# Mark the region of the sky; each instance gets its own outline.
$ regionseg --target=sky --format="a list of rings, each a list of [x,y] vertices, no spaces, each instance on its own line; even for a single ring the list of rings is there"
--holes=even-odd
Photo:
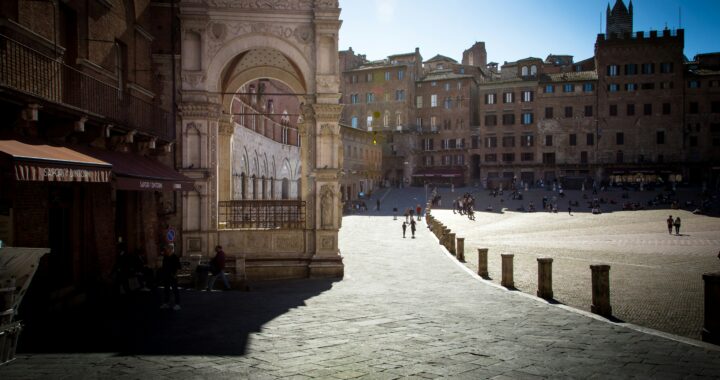
[[[478,41],[484,41],[489,61],[501,63],[533,56],[544,59],[550,54],[573,55],[575,62],[592,57],[597,34],[605,32],[605,16],[608,0],[372,0],[340,0],[342,26],[339,37],[339,50],[347,50],[350,46],[356,54],[365,54],[369,60],[383,59],[392,54],[412,52],[418,46],[424,61],[440,53],[461,62],[462,52]],[[643,31],[684,28],[685,32],[685,54],[690,60],[698,53],[720,52],[720,0],[634,0],[633,31]],[[616,0],[609,0],[611,8]]]

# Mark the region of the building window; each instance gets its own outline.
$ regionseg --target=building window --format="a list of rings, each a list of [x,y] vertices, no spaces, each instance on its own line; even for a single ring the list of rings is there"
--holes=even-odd
[[[351,103],[353,104],[357,104],[359,102],[359,98],[358,94],[352,94],[351,97]]]
[[[623,163],[624,161],[624,156],[622,151],[620,149],[616,154],[616,163]]]
[[[625,90],[628,91],[637,91],[637,84],[633,83],[626,83],[625,86]]]
[[[485,115],[485,125],[488,126],[496,126],[497,124],[497,115],[491,114],[487,114],[489,115]]]
[[[437,96],[436,94],[432,94],[431,97],[431,107],[437,107]]]
[[[588,162],[588,153],[587,151],[583,151],[581,152],[581,156],[580,158],[581,164],[587,164]]]
[[[660,72],[663,73],[672,73],[673,71],[673,63],[669,62],[664,62],[660,64]]]
[[[573,115],[573,107],[571,106],[566,106],[564,109],[564,114],[566,118],[571,118]]]
[[[521,142],[521,146],[526,147],[532,147],[534,144],[534,135],[528,134],[530,135],[524,135],[522,138]]]
[[[586,92],[592,92],[594,89],[594,84],[592,83],[584,83],[583,86],[583,91]]]
[[[546,164],[554,164],[555,162],[555,153],[543,153],[543,163]]]
[[[490,93],[485,95],[485,104],[495,104],[496,102],[496,94],[494,93]]]
[[[502,156],[502,161],[505,162],[514,162],[515,158],[515,157],[514,153],[503,153]]]
[[[423,97],[421,96],[416,96],[416,108],[421,109],[419,108],[423,108]]]
[[[356,83],[358,82],[358,78],[357,75],[352,75],[351,79],[351,83]]]
[[[689,104],[689,108],[688,112],[691,114],[695,114],[699,113],[699,103],[697,102],[690,102]]]
[[[397,79],[399,80],[403,80],[404,78],[404,70],[399,70],[397,73]]]
[[[366,103],[370,104],[374,102],[374,93],[366,93]]]
[[[644,104],[644,115],[647,116],[651,116],[652,114],[652,104]]]
[[[554,86],[552,85],[546,85],[545,88],[545,93],[554,93]]]
[[[553,108],[551,107],[546,107],[545,110],[545,118],[548,119],[553,118]]]
[[[653,74],[654,72],[654,64],[652,63],[643,63],[641,67],[641,73],[644,74]]]
[[[449,91],[450,89],[450,83],[448,82],[447,81],[444,85],[444,87],[445,91]]]
[[[464,165],[464,155],[460,154],[455,156],[455,165]]]
[[[529,70],[527,66],[522,66],[521,71],[521,76],[528,76],[529,74]]]
[[[396,90],[396,101],[404,101],[405,99],[405,91],[403,90]]]
[[[366,76],[366,82],[368,82],[368,83],[373,81],[373,73],[367,73]]]
[[[484,159],[485,162],[497,162],[497,154],[485,154]]]
[[[572,92],[574,92],[574,85],[572,84],[564,84],[563,87],[563,92],[567,93]]]
[[[698,145],[698,136],[690,136],[689,145],[692,147],[697,147]]]
[[[354,128],[358,128],[358,118],[355,116],[354,115],[351,119],[351,126]]]
[[[697,80],[690,80],[688,83],[688,87],[693,89],[700,88],[700,82]]]
[[[535,65],[531,65],[530,70],[530,75],[534,76],[535,75],[537,74],[537,66]]]
[[[521,153],[521,161],[533,161],[534,159],[534,154],[532,153]]]
[[[626,112],[627,116],[634,116],[635,114],[635,105],[633,104],[627,104],[627,107]]]
[[[616,145],[624,145],[624,133],[622,132],[617,132],[616,135]]]
[[[533,114],[531,113],[523,113],[522,115],[522,119],[521,123],[524,125],[528,125],[533,123]]]
[[[533,100],[533,92],[531,91],[523,91],[522,94],[522,102],[532,102]]]
[[[458,81],[457,84],[457,90],[461,90],[462,88],[462,82]]]
[[[502,146],[505,147],[514,147],[515,145],[515,137],[513,136],[503,136],[502,141]]]
[[[586,135],[586,145],[590,146],[594,145],[594,134],[590,133],[589,133],[587,134]]]
[[[617,105],[610,105],[609,108],[609,115],[612,116],[617,116]]]
[[[592,117],[593,115],[593,106],[591,105],[587,105],[585,106],[584,115],[586,117]]]
[[[610,76],[615,76],[619,75],[619,66],[617,65],[608,65],[607,68],[607,75]]]
[[[637,64],[626,64],[625,67],[625,75],[636,75],[637,73]]]
[[[386,71],[384,74],[384,77],[385,81],[390,81],[391,77],[391,75],[390,71]]]
[[[452,106],[452,98],[450,97],[446,97],[444,101],[444,108],[446,109],[450,109]]]
[[[514,125],[515,123],[514,114],[503,114],[503,125]]]
[[[514,99],[513,97],[513,93],[511,92],[508,92],[504,93],[504,103],[513,103]]]
[[[431,130],[435,131],[436,129],[436,118],[435,116],[431,116],[430,120],[430,124]]]
[[[652,90],[655,88],[655,84],[651,82],[647,83],[642,83],[641,88],[643,90]]]
[[[671,114],[671,104],[669,103],[664,103],[663,102],[662,111],[664,115],[668,115]]]
[[[553,140],[552,135],[546,135],[545,138],[545,146],[552,146],[553,144]]]
[[[663,131],[657,131],[656,134],[656,143],[659,144],[665,144],[665,132]]]
[[[575,134],[570,134],[569,137],[569,145],[572,146],[576,146],[577,144],[577,135]]]
[[[617,92],[619,89],[619,85],[615,83],[612,83],[608,85],[608,91],[611,92]]]
[[[396,126],[402,126],[402,117],[400,113],[396,113]]]
[[[497,137],[493,136],[491,136],[485,138],[485,143],[486,148],[493,148],[497,147]]]

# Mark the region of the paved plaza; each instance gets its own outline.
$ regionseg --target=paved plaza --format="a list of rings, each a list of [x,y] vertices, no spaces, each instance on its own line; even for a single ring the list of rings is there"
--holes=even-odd
[[[614,316],[619,320],[699,340],[703,322],[703,273],[720,271],[720,261],[717,256],[720,249],[720,218],[696,215],[686,210],[673,210],[659,205],[649,210],[621,211],[623,190],[615,189],[600,193],[596,196],[617,201],[615,205],[606,204],[602,215],[592,215],[587,207],[575,207],[571,216],[566,209],[569,200],[579,200],[582,206],[582,191],[567,191],[564,200],[558,197],[559,213],[538,212],[532,213],[514,211],[521,205],[541,205],[543,196],[552,199],[557,193],[538,189],[524,193],[524,200],[511,200],[507,192],[501,197],[492,197],[487,193],[468,188],[452,192],[448,189],[440,189],[446,206],[453,197],[468,190],[476,195],[478,207],[484,208],[491,204],[496,212],[478,212],[474,222],[463,216],[441,208],[433,211],[433,215],[466,240],[466,266],[477,272],[477,247],[489,248],[488,264],[491,281],[500,284],[501,254],[514,254],[515,285],[518,290],[533,295],[537,290],[537,257],[553,257],[553,282],[554,298],[563,304],[589,311],[591,303],[591,264],[610,264],[611,303]],[[667,234],[665,220],[670,214],[682,218],[681,236]],[[646,203],[656,192],[628,192],[630,199]],[[693,200],[696,191],[680,191],[681,199]]]
[[[28,326],[19,359],[0,369],[1,379],[73,378],[272,379],[280,378],[375,379],[452,377],[472,379],[597,378],[720,378],[720,351],[714,346],[690,340],[693,344],[642,332],[500,288],[479,279],[439,246],[434,236],[420,223],[416,239],[402,237],[400,225],[388,211],[395,202],[407,201],[408,193],[394,190],[383,199],[382,210],[344,217],[340,243],[346,267],[343,280],[303,280],[252,284],[250,292],[182,292],[183,309],[176,312],[160,309],[150,293],[106,305],[108,309],[95,308],[49,318],[41,328]]]

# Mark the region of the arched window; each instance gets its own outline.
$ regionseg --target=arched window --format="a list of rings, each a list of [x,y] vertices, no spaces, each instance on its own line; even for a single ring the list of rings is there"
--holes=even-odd
[[[521,75],[523,76],[527,76],[528,74],[528,67],[526,66],[522,66],[521,71]]]
[[[532,65],[530,69],[530,75],[537,75],[537,67],[536,65]]]

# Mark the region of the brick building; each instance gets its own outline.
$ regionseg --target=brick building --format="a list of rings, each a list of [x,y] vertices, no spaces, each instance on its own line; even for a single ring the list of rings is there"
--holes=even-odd
[[[447,177],[462,176],[456,183],[483,184],[490,187],[509,186],[523,182],[530,186],[558,181],[568,187],[578,188],[600,182],[626,182],[688,181],[718,186],[720,179],[717,148],[720,144],[719,53],[701,54],[688,62],[683,55],[684,29],[633,33],[633,7],[617,0],[612,9],[608,5],[606,33],[597,35],[595,56],[575,62],[571,55],[549,54],[544,60],[532,57],[501,65],[493,62],[486,63],[485,44],[479,41],[463,53],[463,66],[448,57],[437,56],[425,62],[416,78],[414,100],[407,111],[393,110],[415,116],[414,129],[390,133],[385,140],[392,141],[394,159],[383,163],[385,178],[420,177],[426,173],[446,171]],[[472,100],[467,109],[445,108],[448,98],[442,90],[465,77],[473,77],[462,95]],[[353,91],[352,68],[344,72],[346,89]],[[400,137],[407,148],[397,149]],[[461,126],[456,126],[459,119],[468,120]],[[420,185],[428,178],[413,182]]]
[[[173,7],[164,1],[105,0],[101,1],[11,1],[2,1],[0,8],[0,116],[7,122],[0,126],[0,238],[8,245],[31,247],[50,247],[51,253],[42,260],[26,302],[27,308],[57,306],[82,299],[89,291],[112,282],[118,251],[139,252],[154,266],[170,227],[177,226],[181,213],[181,192],[192,187],[191,181],[174,170],[175,134],[173,94],[175,52]]]

